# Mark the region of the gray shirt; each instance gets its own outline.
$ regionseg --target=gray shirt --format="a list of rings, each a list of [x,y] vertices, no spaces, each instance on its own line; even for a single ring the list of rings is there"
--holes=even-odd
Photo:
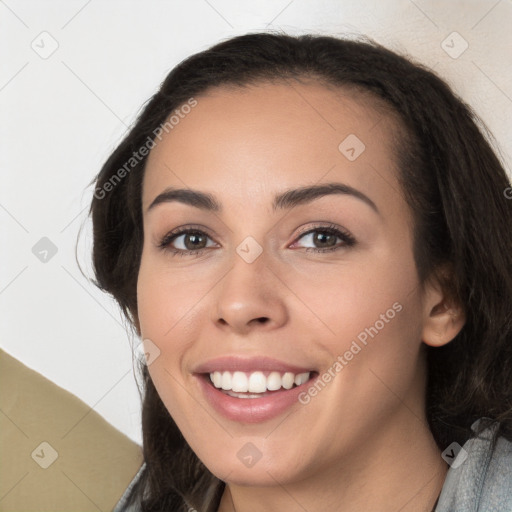
[[[512,512],[512,443],[502,437],[498,437],[495,449],[491,452],[491,440],[497,427],[496,423],[492,428],[488,428],[479,435],[468,440],[463,447],[465,453],[461,451],[457,457],[466,458],[460,465],[453,463],[447,474],[435,512]],[[477,420],[471,427],[474,431],[481,420]]]
[[[491,441],[497,425],[485,429],[478,437],[473,437],[466,442],[462,448],[455,446],[449,447],[443,453],[443,457],[450,465],[436,508],[434,512],[512,512],[512,443],[502,437],[498,438],[494,451],[491,450]],[[141,512],[140,505],[126,505],[129,493],[144,470],[146,464],[143,464],[117,504],[113,512]],[[480,419],[470,427],[475,431]]]

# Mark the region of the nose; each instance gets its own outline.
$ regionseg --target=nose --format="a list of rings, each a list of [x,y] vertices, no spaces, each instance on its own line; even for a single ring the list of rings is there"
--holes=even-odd
[[[246,334],[255,329],[270,330],[277,328],[285,324],[288,319],[288,313],[284,298],[286,288],[277,276],[276,271],[270,267],[270,263],[264,251],[252,264],[247,262],[235,252],[232,261],[232,266],[217,287],[216,302],[214,310],[214,321],[219,328],[242,334]]]

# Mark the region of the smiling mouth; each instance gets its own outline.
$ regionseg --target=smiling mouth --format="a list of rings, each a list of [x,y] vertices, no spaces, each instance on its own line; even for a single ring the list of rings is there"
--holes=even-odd
[[[206,380],[214,387],[218,390],[231,397],[245,399],[258,398],[262,398],[281,391],[287,391],[304,384],[316,376],[318,372],[312,371],[300,373],[269,371],[257,371],[251,372],[233,371],[217,371],[207,374],[203,374]]]

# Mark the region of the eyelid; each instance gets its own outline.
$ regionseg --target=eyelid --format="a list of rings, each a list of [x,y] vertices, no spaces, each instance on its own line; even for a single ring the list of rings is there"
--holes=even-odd
[[[203,233],[206,235],[216,243],[218,243],[215,239],[217,235],[213,235],[210,229],[203,225],[197,224],[186,224],[168,231],[162,236],[156,236],[156,244],[160,246],[164,241],[172,239],[172,237],[177,237],[191,231],[198,231]]]
[[[344,234],[348,236],[353,236],[346,229],[341,226],[335,224],[331,222],[326,221],[325,225],[318,223],[311,223],[307,225],[300,228],[298,233],[297,233],[296,237],[300,237],[300,236],[310,232],[318,230],[319,231],[323,229],[330,230],[328,229],[339,231]],[[321,222],[323,221],[318,221]]]

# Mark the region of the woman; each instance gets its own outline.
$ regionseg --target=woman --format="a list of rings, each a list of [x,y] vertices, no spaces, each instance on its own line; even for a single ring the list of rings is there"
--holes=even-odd
[[[506,198],[510,183],[501,164],[477,126],[477,117],[436,75],[372,42],[309,36],[295,37],[265,33],[234,37],[184,61],[171,72],[98,176],[91,210],[94,228],[94,263],[98,286],[114,296],[144,343],[143,466],[115,510],[284,511],[320,510],[439,511],[509,510],[512,502],[512,314],[512,202]]]

